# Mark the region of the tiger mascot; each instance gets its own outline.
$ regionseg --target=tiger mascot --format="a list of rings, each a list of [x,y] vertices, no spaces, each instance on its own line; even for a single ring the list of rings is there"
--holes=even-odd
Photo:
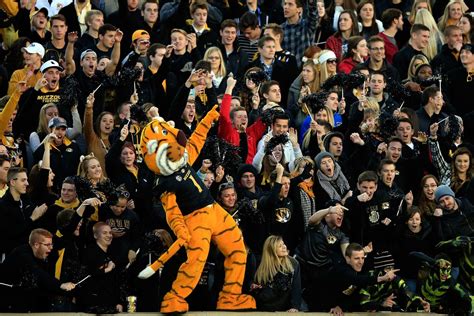
[[[185,245],[187,254],[187,261],[180,266],[176,279],[173,283],[170,291],[164,296],[161,306],[161,313],[183,313],[188,311],[188,305],[184,298],[189,296],[199,281],[208,255],[211,239],[225,257],[224,265],[225,269],[225,282],[218,298],[217,309],[222,310],[233,310],[256,309],[255,299],[249,295],[241,294],[247,256],[241,232],[233,218],[218,204],[214,200],[208,190],[194,171],[191,166],[195,161],[206,140],[206,136],[213,122],[218,119],[219,113],[216,105],[200,122],[191,137],[187,140],[183,132],[175,128],[160,118],[155,119],[146,126],[141,137],[141,147],[146,165],[159,176],[155,191],[161,196],[161,200],[165,209],[167,222],[177,237]],[[139,274],[149,277],[164,263],[158,260]]]

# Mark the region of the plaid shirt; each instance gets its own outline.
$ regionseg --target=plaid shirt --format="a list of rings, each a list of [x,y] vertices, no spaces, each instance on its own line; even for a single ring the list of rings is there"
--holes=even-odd
[[[428,140],[429,148],[432,158],[433,163],[437,170],[440,177],[440,182],[441,184],[450,185],[451,175],[451,169],[449,165],[444,159],[441,152],[438,141],[433,141],[433,140],[429,138]]]
[[[288,21],[284,22],[281,26],[284,32],[284,38],[282,44],[282,48],[287,50],[295,55],[298,66],[300,66],[305,49],[310,46],[313,41],[318,23],[316,0],[308,0],[308,9],[307,7],[308,16],[300,19],[296,24],[288,24]]]

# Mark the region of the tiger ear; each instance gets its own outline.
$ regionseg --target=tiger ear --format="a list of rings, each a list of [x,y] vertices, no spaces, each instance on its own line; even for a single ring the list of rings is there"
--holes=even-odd
[[[169,120],[168,122],[167,120],[167,125],[168,123],[171,127],[175,128],[175,122],[173,120]]]

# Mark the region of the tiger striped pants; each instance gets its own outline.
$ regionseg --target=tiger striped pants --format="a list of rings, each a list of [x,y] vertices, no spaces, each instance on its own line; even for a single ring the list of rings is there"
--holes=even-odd
[[[184,220],[191,237],[186,249],[187,259],[179,268],[176,280],[173,282],[171,290],[164,297],[161,308],[161,312],[184,312],[188,310],[187,304],[184,299],[189,296],[199,281],[208,256],[211,240],[215,243],[219,250],[225,257],[224,265],[225,271],[225,278],[223,287],[219,295],[217,308],[223,310],[233,310],[252,309],[256,308],[253,297],[241,294],[247,256],[241,232],[233,218],[219,204],[215,203],[185,216]],[[168,210],[172,206],[165,203],[164,207]]]

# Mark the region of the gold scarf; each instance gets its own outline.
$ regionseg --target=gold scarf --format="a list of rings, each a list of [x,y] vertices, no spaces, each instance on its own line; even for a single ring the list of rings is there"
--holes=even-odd
[[[313,180],[310,180],[310,182],[303,181],[298,184],[298,187],[302,189],[310,198],[315,198],[315,197],[314,193],[312,189],[313,185]]]
[[[187,19],[186,22],[187,25],[193,26],[193,30],[194,28],[193,23],[194,25],[194,20],[192,19]],[[200,30],[200,31],[202,35],[202,32],[206,30],[206,31],[210,31],[211,29],[208,27],[207,22],[202,30]]]
[[[69,203],[66,203],[59,199],[55,201],[55,205],[57,205],[64,209],[76,209],[80,204],[80,202],[78,198],[75,199],[75,200]]]
[[[55,278],[59,280],[60,280],[61,273],[63,260],[64,256],[65,248],[58,250],[58,253],[59,254],[55,267]],[[57,230],[56,235],[56,236],[60,238],[63,236],[59,230]]]

